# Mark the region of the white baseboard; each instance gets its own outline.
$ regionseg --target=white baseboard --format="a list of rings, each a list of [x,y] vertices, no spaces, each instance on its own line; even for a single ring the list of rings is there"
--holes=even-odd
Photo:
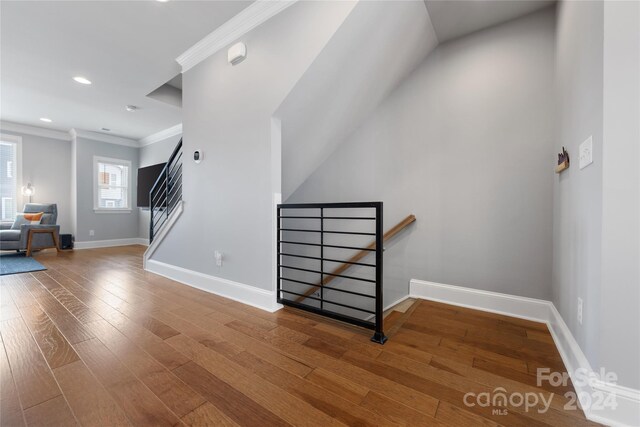
[[[112,247],[122,246],[137,245],[141,245],[148,246],[148,239],[140,238],[128,238],[124,239],[101,240],[93,241],[85,241],[81,242],[77,241],[74,242],[74,249],[78,250],[87,249],[99,248]]]
[[[410,283],[410,292],[411,296],[484,311],[541,322],[547,322],[550,302],[546,301],[468,288],[412,279]]]
[[[640,390],[632,389],[615,384],[606,383],[596,378],[591,365],[558,311],[552,302],[536,299],[431,282],[413,279],[410,282],[409,296],[489,312],[545,323],[548,327],[566,368],[571,377],[582,407],[585,408],[585,414],[589,420],[609,425],[622,426],[640,426]],[[617,404],[617,408],[594,408],[589,402],[612,397]],[[575,375],[580,370],[592,378],[588,381],[578,381]]]
[[[252,286],[213,276],[180,267],[153,260],[147,260],[145,269],[150,272],[157,274],[182,283],[198,289],[218,295],[227,298],[270,312],[274,312],[283,307],[276,300],[276,292],[260,289]]]

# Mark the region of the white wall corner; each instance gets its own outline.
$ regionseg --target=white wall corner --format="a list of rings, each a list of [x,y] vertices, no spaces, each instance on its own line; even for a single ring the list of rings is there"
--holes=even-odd
[[[257,0],[211,33],[203,38],[177,58],[176,61],[181,65],[183,73],[220,50],[258,26],[284,10],[298,1],[296,0]]]
[[[138,140],[138,146],[143,147],[158,142],[177,135],[182,134],[182,122],[176,125],[168,128],[147,136]]]
[[[245,304],[270,312],[274,312],[282,308],[276,301],[276,294],[275,292],[236,282],[176,266],[153,260],[148,260],[146,264],[145,270],[179,282],[204,291],[211,293]]]
[[[615,384],[604,382],[598,379],[589,362],[564,320],[552,302],[536,299],[413,279],[410,282],[409,296],[422,299],[525,319],[545,323],[548,327],[565,366],[571,378],[585,415],[591,421],[614,426],[640,426],[640,391]],[[615,408],[606,406],[599,407],[591,403],[608,402],[615,402]],[[584,381],[575,375],[583,373],[590,380]]]

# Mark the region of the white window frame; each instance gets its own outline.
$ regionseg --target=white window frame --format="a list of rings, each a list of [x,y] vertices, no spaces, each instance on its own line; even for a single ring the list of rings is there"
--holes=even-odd
[[[131,166],[131,161],[122,159],[111,158],[98,156],[93,156],[93,178],[94,200],[94,213],[132,213],[131,203],[133,187],[132,186],[132,176],[133,172]],[[127,181],[128,179],[127,188],[127,208],[110,208],[100,207],[99,202],[99,182],[98,175],[99,171],[98,164],[101,163],[109,163],[124,166],[128,168]]]
[[[22,194],[21,190],[22,186],[22,136],[0,133],[0,141],[7,143],[14,143],[16,146],[16,153],[15,162],[13,165],[13,171],[12,171],[16,181],[16,198],[14,202],[15,214],[21,211],[25,198]]]
[[[2,205],[1,208],[3,213],[5,210],[5,205],[8,199],[12,201],[14,210],[16,209],[16,206],[15,205],[17,200],[14,199],[9,197],[2,197],[1,200]],[[12,219],[13,218],[5,218],[1,216],[0,215],[0,220],[3,221],[8,221]]]

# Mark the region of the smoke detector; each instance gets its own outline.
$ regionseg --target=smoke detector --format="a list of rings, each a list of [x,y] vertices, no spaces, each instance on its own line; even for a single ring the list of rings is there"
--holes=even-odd
[[[245,43],[239,42],[232,46],[228,50],[228,61],[231,65],[235,65],[241,62],[246,58],[247,51]]]

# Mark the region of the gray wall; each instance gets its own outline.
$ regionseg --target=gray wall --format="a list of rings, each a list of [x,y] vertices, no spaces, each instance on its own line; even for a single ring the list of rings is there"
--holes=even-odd
[[[139,149],[139,167],[145,167],[160,163],[166,162],[172,153],[182,136],[182,134],[179,134],[149,145],[144,146]]]
[[[187,159],[196,148],[204,149],[204,160],[199,165],[188,159],[184,165],[184,213],[152,257],[156,260],[264,289],[273,289],[273,229],[274,199],[280,191],[277,164],[280,155],[278,146],[272,144],[272,116],[291,89],[354,6],[349,2],[299,2],[242,37],[248,48],[247,59],[235,66],[228,64],[225,48],[183,74],[183,104],[184,148]],[[224,265],[219,268],[214,265],[214,250],[221,250],[225,255]]]
[[[32,197],[32,202],[43,203],[56,203],[58,207],[58,223],[61,228],[61,233],[72,233],[71,201],[69,186],[71,178],[71,143],[66,141],[2,130],[2,133],[16,135],[22,137],[22,174],[23,186],[30,181],[36,189],[36,194]],[[19,205],[17,209],[21,212],[23,206]],[[23,201],[28,203],[28,197]]]
[[[635,388],[640,388],[640,272],[640,146],[640,38],[640,5],[636,2],[562,2],[558,10],[558,37],[557,60],[558,90],[558,151],[563,144],[572,156],[572,166],[554,182],[554,238],[553,301],[595,370],[602,367],[618,375],[618,384]],[[591,135],[593,139],[593,163],[580,171],[578,160],[579,144]],[[577,298],[584,300],[582,325],[577,320]]]
[[[74,137],[71,142],[70,175],[69,189],[70,193],[71,223],[71,234],[75,237],[77,234],[77,217],[78,219],[77,211],[78,204],[77,185],[77,170],[76,163],[75,159],[77,158],[77,141]]]
[[[138,148],[106,143],[83,138],[76,138],[76,154],[73,165],[76,169],[77,229],[75,240],[79,242],[132,238],[138,238],[138,209],[134,207],[136,199],[136,172],[139,161]],[[102,156],[131,161],[132,185],[131,191],[132,209],[129,213],[94,213],[93,184],[93,156]],[[89,230],[95,230],[95,236],[89,236]]]
[[[554,38],[555,12],[552,8],[439,46],[382,104],[361,127],[334,152],[287,201],[303,202],[381,200],[385,202],[385,230],[411,213],[416,214],[418,223],[388,246],[385,255],[385,305],[408,293],[408,280],[413,278],[531,297],[549,299],[551,295],[552,201],[554,158],[552,145],[554,141]]]
[[[597,332],[600,322],[599,304],[601,284],[602,167],[603,139],[603,2],[566,2],[559,3],[557,23],[557,60],[558,138],[554,148],[559,152],[564,145],[569,153],[572,161],[571,167],[554,179],[553,299],[554,303],[593,366],[599,366]],[[578,145],[590,136],[593,138],[593,164],[581,170],[578,165]],[[584,318],[582,328],[577,323],[577,297],[584,300]]]
[[[152,144],[141,147],[139,151],[139,166],[140,168],[166,162],[169,158],[175,147],[182,136],[181,134],[157,142]],[[148,209],[138,208],[138,236],[145,239],[149,239],[149,225],[150,217]]]
[[[288,198],[295,190],[373,111],[426,57],[438,43],[437,39],[424,3],[419,1],[360,1],[296,85],[276,113],[282,122],[282,162],[288,166],[283,169],[283,198]]]
[[[603,160],[603,181],[602,286],[600,294],[600,353],[601,365],[618,374],[620,384],[640,390],[640,148],[640,2],[604,2],[604,76]]]

